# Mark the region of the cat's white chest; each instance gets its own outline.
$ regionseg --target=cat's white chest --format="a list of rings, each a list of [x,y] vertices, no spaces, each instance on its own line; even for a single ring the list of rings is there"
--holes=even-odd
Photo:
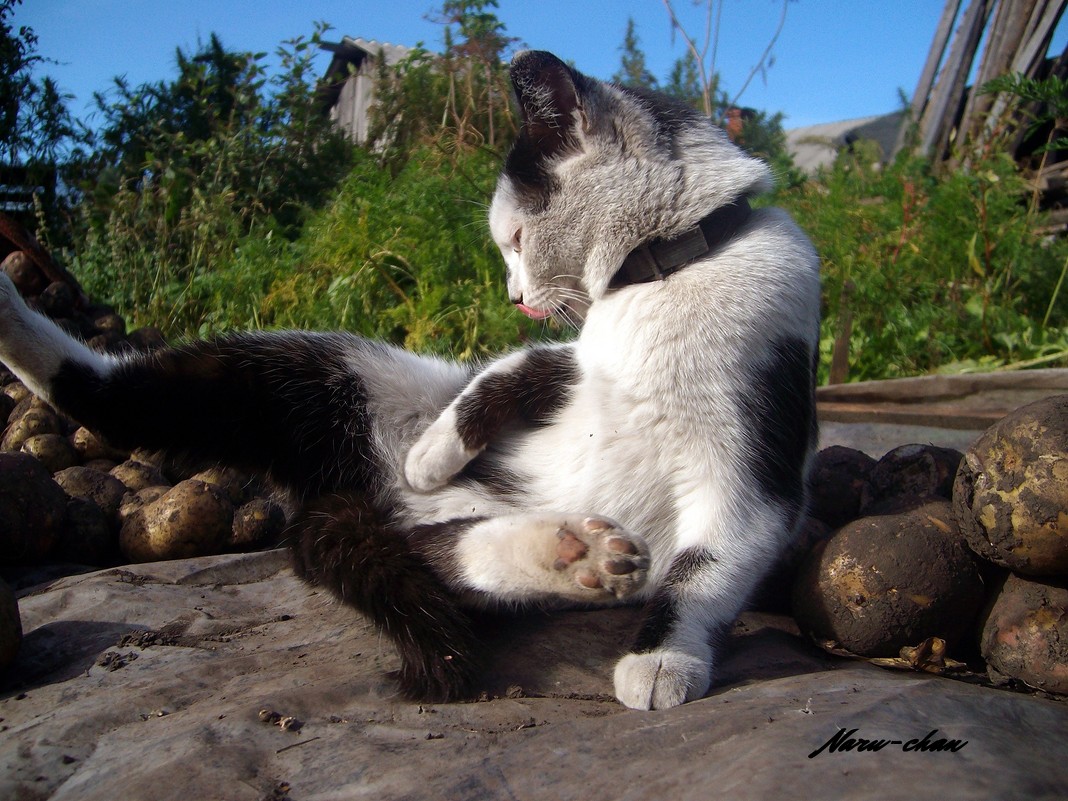
[[[677,371],[676,357],[668,352],[658,355],[645,349],[658,335],[619,310],[625,321],[612,314],[593,315],[575,348],[582,376],[571,398],[552,425],[533,433],[525,444],[520,462],[536,479],[538,493],[546,506],[586,510],[613,517],[646,534],[655,548],[661,533],[666,537],[675,517],[678,495],[675,484],[681,476],[680,420],[676,412],[678,388],[668,378]]]

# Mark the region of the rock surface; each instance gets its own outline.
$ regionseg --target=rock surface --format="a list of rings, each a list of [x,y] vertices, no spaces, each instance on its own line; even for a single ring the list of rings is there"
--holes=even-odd
[[[16,658],[22,639],[21,621],[16,596],[7,583],[0,579],[0,672],[4,671]]]
[[[386,672],[399,666],[391,649],[362,619],[294,577],[282,551],[138,565],[69,577],[20,591],[25,636],[19,658],[3,677],[0,705],[0,797],[65,800],[227,798],[376,799],[688,799],[799,797],[870,799],[925,797],[936,786],[953,797],[1060,798],[1068,775],[1068,709],[1061,703],[936,677],[890,671],[825,655],[798,637],[784,618],[747,615],[733,633],[719,677],[708,697],[668,711],[626,711],[611,698],[611,663],[629,637],[637,614],[631,609],[537,615],[492,624],[494,663],[487,674],[488,702],[429,706],[399,700]],[[903,741],[875,752],[817,750],[843,729],[857,737]],[[927,739],[967,742],[956,751],[903,751],[906,742]],[[262,708],[297,720],[287,729],[259,718]]]

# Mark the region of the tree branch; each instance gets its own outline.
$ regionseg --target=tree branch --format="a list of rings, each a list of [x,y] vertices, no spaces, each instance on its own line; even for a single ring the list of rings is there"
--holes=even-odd
[[[730,102],[730,106],[736,106],[742,95],[758,72],[762,70],[767,59],[783,28],[785,23],[788,0],[783,0],[781,13],[776,30],[760,58],[749,74],[741,88]]]

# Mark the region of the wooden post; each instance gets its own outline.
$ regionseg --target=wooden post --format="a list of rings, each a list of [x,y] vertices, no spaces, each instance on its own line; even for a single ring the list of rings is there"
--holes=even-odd
[[[828,379],[828,384],[844,384],[848,378],[850,343],[853,317],[852,302],[856,287],[853,281],[847,279],[843,284],[840,296],[837,330],[832,350],[832,359]]]
[[[1045,0],[1035,5],[1020,42],[1008,66],[1007,73],[1019,73],[1033,78],[1039,65],[1043,62],[1057,24],[1068,6],[1068,0]],[[985,116],[982,137],[990,134],[1010,101],[1008,97],[1000,95],[993,99]]]
[[[993,103],[993,97],[980,91],[986,83],[1007,72],[1024,38],[1039,0],[999,0],[974,84],[967,99],[959,128],[962,138],[978,132],[982,127]],[[1048,0],[1043,0],[1042,5],[1048,5]]]

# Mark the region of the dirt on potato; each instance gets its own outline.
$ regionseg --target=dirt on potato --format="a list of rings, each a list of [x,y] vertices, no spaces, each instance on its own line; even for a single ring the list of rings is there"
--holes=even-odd
[[[899,513],[861,518],[845,526],[816,547],[802,566],[794,586],[793,611],[800,628],[819,643],[869,657],[896,656],[901,648],[935,636],[954,644],[966,633],[981,608],[985,588],[974,558],[961,541],[948,500],[929,500]]]
[[[1068,695],[1068,586],[1064,579],[1049,580],[1033,579],[1009,574],[985,618],[981,631],[981,652],[993,675],[1008,676],[1036,689]]]
[[[969,546],[982,557],[1019,573],[1038,576],[1068,575],[1068,394],[1045,399],[1016,410],[986,431],[967,452],[956,477],[954,493],[954,508],[962,532]]]

